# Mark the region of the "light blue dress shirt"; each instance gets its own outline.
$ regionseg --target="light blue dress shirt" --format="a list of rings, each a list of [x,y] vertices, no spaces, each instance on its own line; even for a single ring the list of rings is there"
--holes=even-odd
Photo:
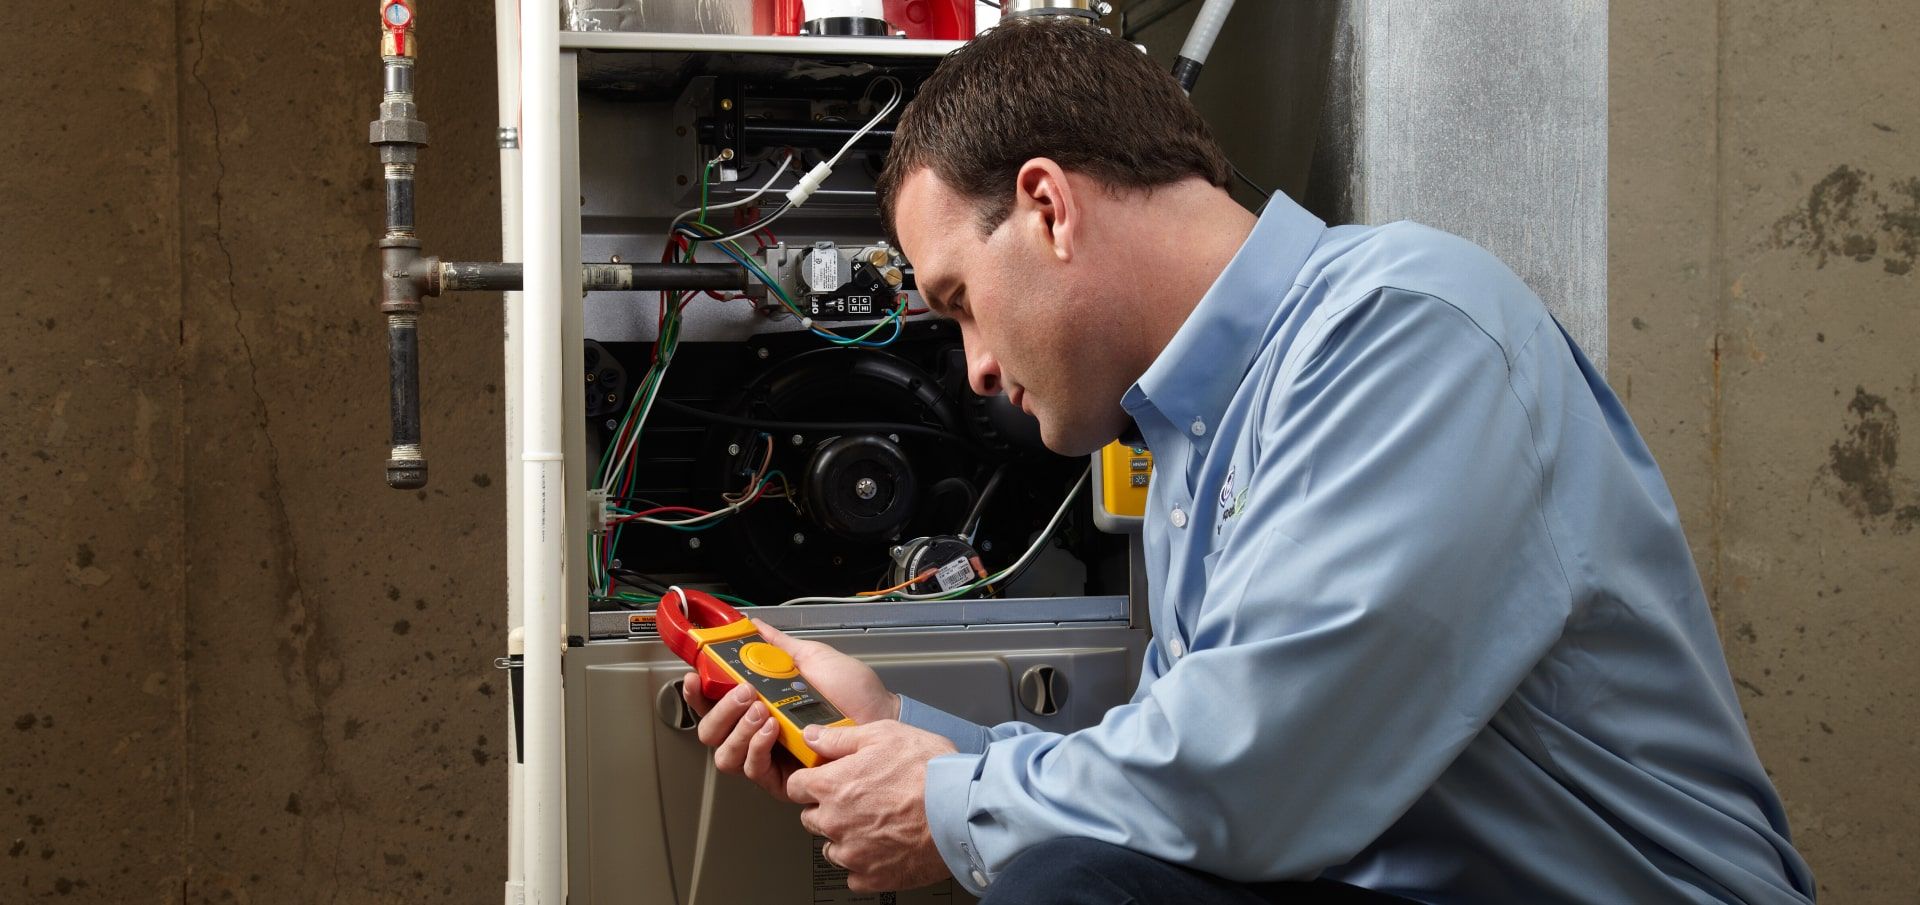
[[[1089,837],[1242,882],[1323,876],[1428,902],[1810,902],[1811,871],[1791,845],[1781,804],[1751,745],[1701,586],[1664,480],[1615,395],[1519,277],[1469,241],[1413,224],[1330,228],[1278,194],[1246,242],[1161,355],[1122,400],[1157,458],[1144,533],[1153,638],[1136,694],[1093,727],[1062,736],[1017,723],[984,728],[907,698],[901,719],[950,737],[962,753],[932,760],[926,777],[926,812],[939,851],[960,882],[978,896],[1023,849],[1052,837]]]

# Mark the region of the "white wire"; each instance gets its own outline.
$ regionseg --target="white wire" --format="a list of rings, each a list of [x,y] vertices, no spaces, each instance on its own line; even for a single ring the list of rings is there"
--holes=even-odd
[[[739,230],[729,234],[713,236],[702,235],[692,236],[695,241],[711,244],[734,242],[748,237],[767,228],[787,213],[794,205],[784,204],[777,209]]]
[[[668,520],[648,517],[648,518],[627,519],[626,522],[671,526],[686,526],[714,520],[729,515],[762,498],[761,494],[749,491],[751,495],[744,499],[721,509],[710,512],[704,515],[694,516],[681,520]],[[769,479],[763,479],[760,483],[755,485],[755,491],[766,484]]]
[[[854,134],[826,164],[830,169],[862,138],[895,110],[903,99],[904,88],[898,79],[885,75],[868,87],[886,82],[893,86],[894,92],[882,109]],[[639,418],[612,469],[608,473],[607,485],[603,490],[610,490],[615,476],[621,473],[637,444],[648,413],[658,393],[658,387],[639,414]],[[731,241],[748,236],[766,227],[790,210],[792,205],[785,205],[769,216],[750,225],[741,232],[719,237],[702,237],[699,241],[710,243]],[[748,198],[722,205],[710,205],[707,210],[725,209],[749,203],[764,194],[792,162],[794,155],[790,154],[768,182]],[[699,213],[699,208],[678,215],[669,226],[669,234],[690,215]],[[647,522],[652,520],[641,519],[636,521]]]
[[[992,583],[1023,568],[1040,553],[1051,539],[1061,520],[1090,478],[1091,468],[1090,463],[1049,521],[1026,552],[1010,566],[974,583],[964,590],[969,590]],[[945,599],[956,590],[924,594],[896,594],[861,597],[801,597],[783,601],[779,606],[818,603],[882,603],[902,600],[919,601]]]
[[[659,396],[659,383],[664,382],[664,367],[663,372],[655,384],[654,391],[649,397],[641,410],[630,434],[612,468],[606,472],[607,482],[601,491],[611,493],[612,485],[621,473],[637,445],[643,427],[654,402]]]
[[[877,114],[858,130],[854,134],[827,163],[829,168],[836,166],[840,160],[856,143],[881,122],[897,108],[904,93],[904,87],[898,80],[889,76],[878,80],[874,84],[885,82],[891,83],[894,89],[893,95]]]
[[[704,209],[709,212],[728,209],[753,203],[770,190],[779,177],[785,173],[795,159],[795,155],[790,152],[771,176],[760,188],[744,198],[722,204],[710,205]],[[668,230],[670,236],[678,224],[702,213],[702,208],[692,208],[677,215],[670,223]]]
[[[883,76],[869,86],[869,93],[874,85],[885,83],[891,84],[894,88],[893,94],[880,110],[848,139],[833,156],[822,165],[826,171],[831,171],[856,143],[898,108],[903,99],[904,89],[899,80],[890,76]],[[745,238],[768,227],[809,197],[813,189],[808,189],[807,195],[783,205],[761,219],[737,231],[723,235],[697,237],[698,241],[710,244],[730,242]],[[802,176],[801,183],[806,183],[809,178],[815,178],[814,188],[818,183],[814,172]],[[670,231],[681,221],[677,218]],[[816,167],[816,172],[822,168]]]

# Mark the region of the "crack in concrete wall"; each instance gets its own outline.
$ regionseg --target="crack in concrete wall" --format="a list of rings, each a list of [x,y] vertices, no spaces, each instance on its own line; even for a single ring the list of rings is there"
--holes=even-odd
[[[328,640],[326,623],[308,609],[306,588],[301,576],[299,541],[294,534],[282,472],[282,454],[274,436],[271,407],[261,387],[259,363],[246,328],[247,315],[239,303],[233,253],[226,240],[225,184],[227,176],[220,111],[201,69],[206,47],[204,36],[209,0],[201,0],[196,21],[197,53],[189,73],[202,92],[211,126],[210,146],[215,172],[211,195],[213,218],[212,238],[223,262],[225,299],[232,313],[232,328],[244,355],[259,435],[266,445],[267,500],[271,507],[270,541],[278,580],[275,597],[281,604],[281,622],[287,633],[277,648],[283,679],[293,692],[293,700],[310,734],[310,756],[327,793],[320,811],[308,815],[296,793],[290,793],[285,811],[301,818],[301,862],[311,860],[318,821],[332,821],[328,901],[337,901],[345,830],[341,782],[328,729],[328,701],[340,683],[338,661]]]

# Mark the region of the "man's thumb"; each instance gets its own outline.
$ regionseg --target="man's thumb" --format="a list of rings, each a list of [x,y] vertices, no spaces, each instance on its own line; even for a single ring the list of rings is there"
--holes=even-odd
[[[828,760],[844,757],[858,751],[864,738],[863,727],[857,726],[842,726],[834,727],[811,725],[802,730],[808,746],[816,753]]]

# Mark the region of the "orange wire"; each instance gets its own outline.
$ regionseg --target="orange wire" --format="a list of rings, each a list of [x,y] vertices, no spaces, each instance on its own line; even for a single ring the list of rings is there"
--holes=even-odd
[[[938,573],[939,569],[930,569],[900,584],[889,588],[879,590],[858,592],[855,596],[864,597],[877,596],[896,592],[909,587],[914,584],[931,578]]]
[[[736,502],[755,492],[769,469],[773,452],[773,441],[770,433],[767,437],[765,456],[758,471],[743,491],[738,494],[722,494],[724,500],[730,503]]]

